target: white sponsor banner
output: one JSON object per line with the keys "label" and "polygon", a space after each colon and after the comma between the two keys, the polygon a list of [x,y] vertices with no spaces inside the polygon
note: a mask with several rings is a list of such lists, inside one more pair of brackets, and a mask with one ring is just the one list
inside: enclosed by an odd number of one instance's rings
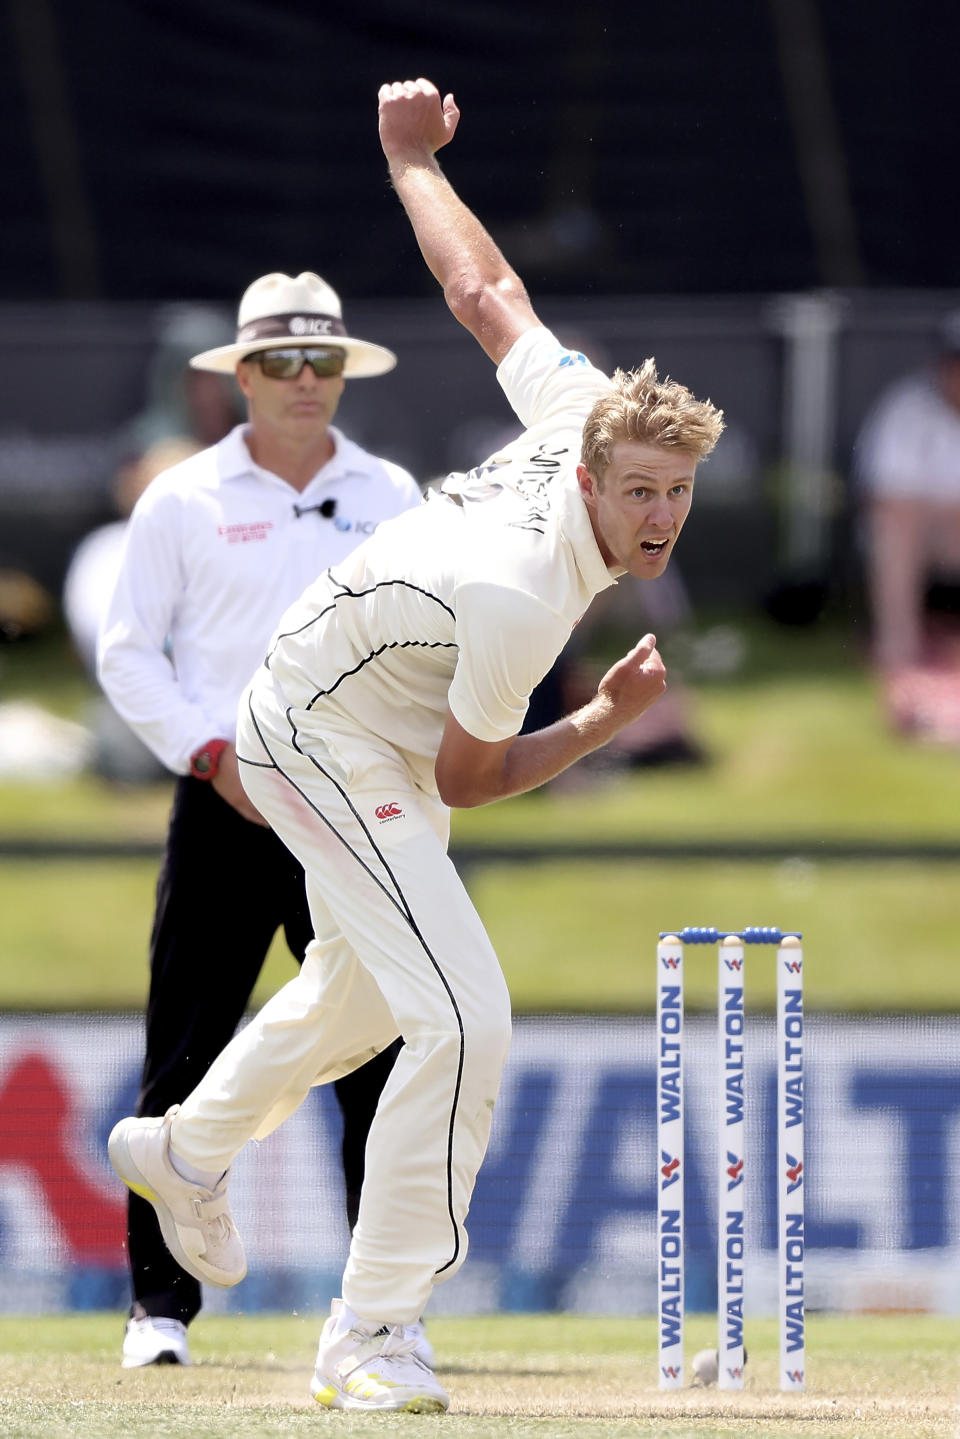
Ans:
{"label": "white sponsor banner", "polygon": [[[433,1311],[465,1313],[503,1309],[652,1313],[656,1310],[656,1063],[654,1019],[583,1018],[518,1019],[487,1157],[470,1211],[470,1255],[459,1276],[436,1290]],[[808,1018],[806,1026],[806,1129],[807,1301],[810,1308],[960,1310],[955,1274],[960,1252],[960,1021],[947,1018]],[[0,1309],[10,1313],[126,1305],[124,1238],[125,1191],[108,1166],[104,1142],[114,1121],[134,1109],[141,1055],[141,1024],[115,1017],[0,1017]],[[249,1277],[233,1291],[205,1291],[207,1310],[321,1309],[336,1292],[348,1242],[339,1165],[339,1119],[332,1091],[316,1090],[297,1114],[261,1145],[251,1144],[236,1162],[231,1194],[249,1257]],[[747,1314],[776,1313],[776,1063],[773,1019],[748,1015],[745,1028],[746,1192],[745,1301]],[[686,1303],[689,1311],[716,1306],[717,1104],[716,1026],[709,1018],[693,1017],[686,1023]]]}

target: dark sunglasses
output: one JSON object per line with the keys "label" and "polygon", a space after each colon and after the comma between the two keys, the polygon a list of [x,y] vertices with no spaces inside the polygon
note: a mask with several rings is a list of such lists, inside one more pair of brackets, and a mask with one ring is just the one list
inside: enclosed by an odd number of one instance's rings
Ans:
{"label": "dark sunglasses", "polygon": [[296,379],[301,374],[305,364],[309,364],[318,379],[338,376],[343,373],[346,361],[346,353],[340,348],[289,348],[253,352],[245,358],[249,361],[257,363],[267,377],[278,379]]}

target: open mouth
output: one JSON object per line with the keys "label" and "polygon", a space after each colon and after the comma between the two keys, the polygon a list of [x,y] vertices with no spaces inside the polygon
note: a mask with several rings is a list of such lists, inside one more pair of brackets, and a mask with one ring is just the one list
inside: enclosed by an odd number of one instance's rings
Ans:
{"label": "open mouth", "polygon": [[641,548],[645,554],[653,556],[659,555],[666,547],[668,542],[666,538],[662,540],[646,540],[641,543]]}

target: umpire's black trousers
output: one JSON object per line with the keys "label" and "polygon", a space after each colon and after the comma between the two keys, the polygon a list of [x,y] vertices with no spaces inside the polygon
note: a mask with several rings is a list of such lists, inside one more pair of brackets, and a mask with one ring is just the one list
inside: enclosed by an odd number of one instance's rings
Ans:
{"label": "umpire's black trousers", "polygon": [[[242,1017],[276,931],[282,926],[291,952],[299,963],[312,936],[301,867],[272,831],[244,819],[207,783],[187,777],[177,781],[161,872],[150,949],[151,977],[146,1019],[146,1049],[137,1114],[157,1117],[187,1096],[231,1037]],[[152,1206],[132,1193],[128,1205],[128,1240],[134,1299],[144,1313],[190,1322],[201,1307],[201,1285],[178,1266],[164,1245]],[[400,1043],[334,1085],[345,1122],[342,1153],[348,1220],[352,1229],[359,1205],[367,1133],[383,1087]]]}

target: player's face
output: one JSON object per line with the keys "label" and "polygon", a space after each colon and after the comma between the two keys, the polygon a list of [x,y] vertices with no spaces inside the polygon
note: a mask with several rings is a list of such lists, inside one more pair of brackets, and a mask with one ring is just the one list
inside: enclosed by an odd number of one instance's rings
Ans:
{"label": "player's face", "polygon": [[608,567],[618,567],[639,578],[653,578],[663,573],[691,505],[696,461],[692,455],[653,444],[624,440],[613,445],[609,464],[599,481],[580,465],[577,476],[601,553]]}
{"label": "player's face", "polygon": [[238,383],[249,404],[251,421],[255,424],[292,438],[306,441],[324,434],[336,411],[346,383],[342,376],[318,378],[309,364],[305,364],[295,379],[275,379],[264,374],[258,363],[244,360],[237,367]]}

